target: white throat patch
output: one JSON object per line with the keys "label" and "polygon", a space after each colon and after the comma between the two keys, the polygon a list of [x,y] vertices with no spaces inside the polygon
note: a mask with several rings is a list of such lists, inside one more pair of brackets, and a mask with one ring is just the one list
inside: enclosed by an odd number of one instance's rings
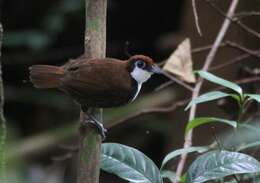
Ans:
{"label": "white throat patch", "polygon": [[151,76],[154,73],[149,72],[138,67],[135,67],[133,71],[130,73],[133,79],[135,79],[137,83],[138,84],[136,93],[133,98],[132,101],[134,101],[139,93],[141,88],[142,84],[148,80]]}

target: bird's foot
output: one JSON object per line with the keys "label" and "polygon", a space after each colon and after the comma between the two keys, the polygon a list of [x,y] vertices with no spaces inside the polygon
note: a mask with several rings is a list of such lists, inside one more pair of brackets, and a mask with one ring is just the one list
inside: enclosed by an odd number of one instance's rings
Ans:
{"label": "bird's foot", "polygon": [[98,128],[97,129],[100,134],[102,138],[102,141],[104,141],[106,137],[106,135],[107,129],[105,128],[104,127],[102,123],[97,120],[94,116],[90,115],[88,115],[88,118],[83,121],[85,124],[90,123],[94,125],[96,125],[94,126]]}

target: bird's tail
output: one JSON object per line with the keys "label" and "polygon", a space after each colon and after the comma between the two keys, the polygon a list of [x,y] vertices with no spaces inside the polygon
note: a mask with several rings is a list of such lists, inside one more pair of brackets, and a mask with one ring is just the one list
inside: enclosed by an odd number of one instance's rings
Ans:
{"label": "bird's tail", "polygon": [[30,72],[30,80],[36,88],[55,88],[59,87],[61,77],[64,75],[64,70],[62,67],[46,65],[34,65],[29,68]]}

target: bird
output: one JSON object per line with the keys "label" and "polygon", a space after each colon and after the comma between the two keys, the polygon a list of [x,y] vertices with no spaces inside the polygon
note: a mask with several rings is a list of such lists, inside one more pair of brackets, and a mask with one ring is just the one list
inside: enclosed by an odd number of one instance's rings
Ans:
{"label": "bird", "polygon": [[[30,80],[36,88],[42,89],[55,88],[61,90],[73,98],[81,107],[84,112],[88,112],[88,109],[93,108],[110,108],[125,105],[135,100],[140,92],[143,83],[149,80],[154,73],[160,74],[161,70],[150,57],[143,55],[136,55],[132,56],[126,60],[122,60],[114,58],[88,58],[84,55],[74,59],[70,60],[62,66],[44,65],[34,65],[29,67],[30,75]],[[106,131],[102,124],[92,116],[91,117],[92,121],[98,128],[103,138]]]}

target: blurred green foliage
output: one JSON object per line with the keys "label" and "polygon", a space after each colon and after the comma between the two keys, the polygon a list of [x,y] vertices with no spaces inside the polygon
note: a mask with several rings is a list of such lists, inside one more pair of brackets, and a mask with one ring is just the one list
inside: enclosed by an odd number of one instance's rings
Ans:
{"label": "blurred green foliage", "polygon": [[30,49],[35,50],[39,50],[44,48],[48,46],[51,42],[51,38],[46,34],[42,32],[36,31],[26,30],[28,31],[16,32],[6,32],[6,34],[4,38],[4,45],[10,47],[22,47],[24,46],[29,48]]}
{"label": "blurred green foliage", "polygon": [[4,45],[11,48],[20,47],[25,47],[34,51],[42,50],[53,44],[57,35],[62,33],[66,28],[70,26],[68,21],[68,17],[71,19],[77,19],[81,16],[84,11],[84,0],[77,1],[71,0],[66,0],[62,1],[60,0],[52,5],[52,6],[45,14],[42,18],[42,22],[39,22],[41,29],[30,29],[15,31],[6,31],[4,38]]}

